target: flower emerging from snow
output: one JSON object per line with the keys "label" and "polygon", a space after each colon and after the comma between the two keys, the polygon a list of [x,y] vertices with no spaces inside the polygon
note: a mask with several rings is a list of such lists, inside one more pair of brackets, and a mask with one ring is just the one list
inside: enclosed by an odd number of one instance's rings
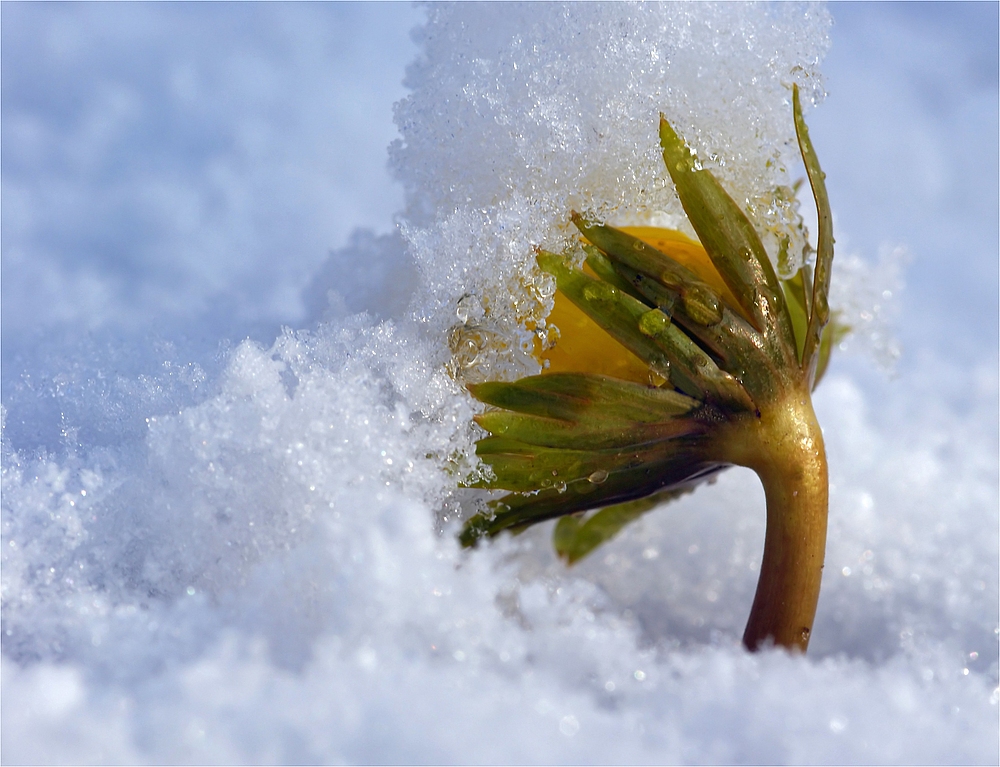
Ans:
{"label": "flower emerging from snow", "polygon": [[[688,489],[728,465],[746,465],[761,476],[768,502],[768,524],[761,578],[744,641],[752,649],[765,641],[806,649],[816,608],[825,547],[828,487],[825,451],[809,395],[827,363],[832,342],[841,329],[829,321],[828,294],[833,253],[830,211],[822,173],[810,142],[796,86],[793,99],[797,136],[818,209],[819,229],[815,268],[805,263],[790,279],[779,279],[754,225],[661,115],[660,138],[663,160],[700,244],[673,230],[650,227],[616,228],[573,213],[571,219],[584,237],[585,265],[576,269],[572,255],[539,251],[538,266],[554,278],[559,293],[550,321],[560,329],[557,341],[541,353],[549,368],[542,374],[511,382],[485,382],[469,386],[475,397],[495,407],[475,419],[491,436],[479,441],[476,452],[492,471],[481,487],[511,491],[465,523],[463,543],[559,517],[555,546],[569,561],[577,560],[649,508]],[[594,509],[601,509],[585,522],[572,515]]]}

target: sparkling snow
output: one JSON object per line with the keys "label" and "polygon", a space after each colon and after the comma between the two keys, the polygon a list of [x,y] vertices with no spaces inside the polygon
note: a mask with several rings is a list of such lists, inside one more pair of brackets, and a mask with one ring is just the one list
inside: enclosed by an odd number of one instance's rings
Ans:
{"label": "sparkling snow", "polygon": [[[998,755],[997,6],[536,5],[3,5],[3,243],[2,760],[7,763],[996,763]],[[463,553],[453,539],[464,498],[452,488],[472,466],[474,404],[455,378],[530,372],[525,321],[543,319],[549,292],[532,265],[532,247],[564,245],[570,208],[617,219],[685,224],[656,150],[656,115],[663,110],[775,237],[788,219],[768,190],[798,177],[787,87],[798,81],[837,215],[839,302],[857,328],[815,398],[831,462],[831,521],[824,586],[809,656],[745,652],[738,643],[756,582],[763,535],[763,494],[754,476],[740,469],[651,514],[571,570],[554,559],[546,526]],[[448,342],[456,331],[477,333],[476,359],[457,369]]]}

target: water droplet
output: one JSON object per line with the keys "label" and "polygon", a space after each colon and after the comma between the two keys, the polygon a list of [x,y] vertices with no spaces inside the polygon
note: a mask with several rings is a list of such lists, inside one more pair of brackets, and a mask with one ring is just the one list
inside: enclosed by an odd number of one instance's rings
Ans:
{"label": "water droplet", "polygon": [[588,476],[588,481],[593,484],[601,484],[607,480],[609,473],[605,470],[597,470]]}
{"label": "water droplet", "polygon": [[594,302],[605,302],[613,300],[616,296],[618,291],[613,287],[605,283],[598,283],[585,286],[583,290],[583,295],[586,300]]}
{"label": "water droplet", "polygon": [[717,324],[722,318],[720,303],[714,296],[703,290],[693,288],[682,292],[682,300],[685,311],[690,319],[703,326],[709,326]]}
{"label": "water droplet", "polygon": [[650,368],[649,381],[650,385],[658,387],[670,380],[670,362],[664,359],[656,360],[650,363]]}
{"label": "water droplet", "polygon": [[670,326],[671,322],[670,318],[658,309],[654,309],[643,314],[640,318],[638,323],[640,332],[649,337],[654,338],[665,334]]}

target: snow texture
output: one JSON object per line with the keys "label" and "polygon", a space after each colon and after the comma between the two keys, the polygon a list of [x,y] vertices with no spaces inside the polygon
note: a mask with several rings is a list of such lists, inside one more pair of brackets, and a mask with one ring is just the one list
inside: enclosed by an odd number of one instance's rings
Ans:
{"label": "snow texture", "polygon": [[[997,6],[589,5],[515,5],[3,5],[2,762],[7,763],[992,763],[998,755],[997,79]],[[771,192],[797,178],[789,99],[792,81],[806,90],[810,124],[837,212],[839,303],[858,330],[850,345],[890,361],[903,344],[892,381],[875,371],[870,355],[839,354],[815,399],[831,464],[831,523],[823,590],[809,656],[745,652],[739,643],[763,549],[763,494],[754,475],[740,469],[649,515],[570,570],[552,555],[549,525],[463,553],[454,538],[464,501],[454,486],[473,466],[473,403],[460,379],[531,371],[529,322],[543,320],[551,290],[532,265],[533,246],[563,247],[572,208],[617,220],[686,224],[656,149],[656,115],[665,112],[769,236],[777,238],[795,213]]]}

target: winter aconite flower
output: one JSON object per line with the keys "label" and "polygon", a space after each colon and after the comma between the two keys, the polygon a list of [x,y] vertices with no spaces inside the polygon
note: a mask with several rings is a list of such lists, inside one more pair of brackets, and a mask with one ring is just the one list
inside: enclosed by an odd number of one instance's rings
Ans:
{"label": "winter aconite flower", "polygon": [[545,353],[547,372],[510,383],[488,382],[468,386],[475,397],[493,407],[475,419],[491,435],[479,441],[476,452],[493,473],[481,486],[510,492],[467,521],[460,539],[469,546],[478,539],[561,516],[554,535],[557,551],[570,562],[579,559],[639,515],[730,465],[748,466],[760,476],[767,500],[767,526],[761,575],[743,642],[752,650],[765,642],[806,650],[813,624],[824,558],[828,497],[827,467],[822,435],[812,408],[811,393],[825,367],[833,340],[842,329],[829,321],[828,293],[833,252],[830,211],[822,173],[808,136],[797,88],[792,93],[796,133],[819,214],[815,266],[804,265],[791,279],[779,279],[753,224],[661,115],[660,139],[665,165],[700,243],[668,229],[614,228],[574,212],[570,216],[584,238],[585,264],[577,269],[570,254],[538,252],[539,267],[554,277],[559,292],[550,322],[560,328],[559,340]]}

